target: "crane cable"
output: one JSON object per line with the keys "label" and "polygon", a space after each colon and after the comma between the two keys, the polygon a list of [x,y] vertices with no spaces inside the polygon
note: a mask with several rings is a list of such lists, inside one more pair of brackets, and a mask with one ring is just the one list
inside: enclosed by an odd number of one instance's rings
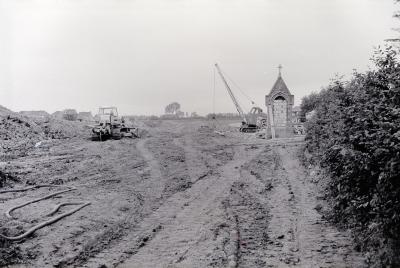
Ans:
{"label": "crane cable", "polygon": [[214,67],[213,69],[213,113],[212,115],[213,129],[215,129],[217,128],[215,123],[217,123],[221,126],[222,125],[220,121],[217,119],[215,109],[216,103],[215,98],[216,100],[216,71]]}
{"label": "crane cable", "polygon": [[233,85],[240,91],[242,95],[246,97],[251,103],[253,105],[257,104],[258,106],[258,103],[257,103],[244,92],[237,84],[232,78],[223,71],[222,71],[224,75],[225,76],[226,76]]}
{"label": "crane cable", "polygon": [[[216,83],[216,74],[215,67],[213,68],[214,72],[214,85],[213,102],[213,106],[214,112],[213,110],[214,116],[216,119],[215,108],[215,101]],[[241,92],[244,95],[254,104],[254,102],[238,87],[231,78],[228,77],[228,78]],[[243,105],[240,101],[235,98],[238,103],[238,104],[241,108]],[[220,67],[219,68],[219,69],[223,75],[226,75],[225,72],[224,73]]]}
{"label": "crane cable", "polygon": [[213,113],[215,118],[215,97],[216,81],[216,77],[215,68],[213,68]]}

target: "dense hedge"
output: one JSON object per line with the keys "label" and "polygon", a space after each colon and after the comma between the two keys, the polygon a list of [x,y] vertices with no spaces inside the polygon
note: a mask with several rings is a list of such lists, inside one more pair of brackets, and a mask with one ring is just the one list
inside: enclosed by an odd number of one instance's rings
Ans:
{"label": "dense hedge", "polygon": [[397,50],[389,48],[382,51],[378,51],[374,58],[376,69],[363,73],[355,73],[351,81],[346,83],[337,81],[319,93],[315,93],[303,99],[302,108],[304,113],[314,109],[315,114],[307,124],[306,149],[312,155],[311,159],[324,168],[330,173],[331,180],[329,188],[329,195],[333,204],[332,218],[346,227],[353,229],[357,235],[359,246],[365,250],[375,250],[371,260],[379,266],[383,265],[400,266],[398,250],[400,242],[400,67]]}

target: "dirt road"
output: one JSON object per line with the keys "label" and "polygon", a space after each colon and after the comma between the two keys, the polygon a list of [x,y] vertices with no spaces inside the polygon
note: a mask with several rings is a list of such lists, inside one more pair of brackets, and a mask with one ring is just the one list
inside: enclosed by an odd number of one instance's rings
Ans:
{"label": "dirt road", "polygon": [[[354,251],[349,234],[339,231],[325,221],[315,208],[320,204],[318,191],[299,162],[298,154],[302,144],[301,138],[272,142],[231,131],[225,132],[225,136],[215,133],[207,121],[156,121],[146,124],[150,135],[140,140],[125,139],[118,141],[93,142],[76,138],[44,145],[29,155],[4,164],[6,169],[27,181],[56,184],[58,190],[76,186],[76,190],[63,194],[59,197],[39,202],[15,211],[16,220],[7,220],[1,214],[1,222],[10,234],[18,234],[44,219],[55,204],[66,201],[88,201],[92,204],[71,216],[38,231],[31,237],[19,244],[20,251],[19,260],[27,264],[13,267],[249,267],[365,267],[362,256]],[[52,188],[41,188],[24,193],[0,194],[0,205],[2,210],[43,195],[56,191]]]}

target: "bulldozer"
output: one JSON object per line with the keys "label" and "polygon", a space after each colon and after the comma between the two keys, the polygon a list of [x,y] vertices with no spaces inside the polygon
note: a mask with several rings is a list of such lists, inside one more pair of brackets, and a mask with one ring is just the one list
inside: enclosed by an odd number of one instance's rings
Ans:
{"label": "bulldozer", "polygon": [[116,107],[100,107],[98,113],[95,118],[96,125],[92,127],[92,140],[98,141],[102,141],[106,140],[110,138],[117,140],[121,139],[122,137],[126,137],[139,138],[139,129],[135,127],[131,127],[126,125],[124,118],[118,117],[118,111]]}

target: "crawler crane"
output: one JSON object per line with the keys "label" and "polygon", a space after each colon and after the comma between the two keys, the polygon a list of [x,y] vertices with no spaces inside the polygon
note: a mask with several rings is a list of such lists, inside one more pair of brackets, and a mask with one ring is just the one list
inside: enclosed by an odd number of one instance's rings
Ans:
{"label": "crawler crane", "polygon": [[267,127],[267,118],[266,114],[264,114],[262,109],[258,107],[252,107],[249,113],[246,115],[243,111],[231,89],[224,76],[220,68],[216,62],[215,66],[228,92],[228,93],[232,100],[239,114],[242,119],[242,123],[239,130],[242,132],[255,132],[262,128]]}

